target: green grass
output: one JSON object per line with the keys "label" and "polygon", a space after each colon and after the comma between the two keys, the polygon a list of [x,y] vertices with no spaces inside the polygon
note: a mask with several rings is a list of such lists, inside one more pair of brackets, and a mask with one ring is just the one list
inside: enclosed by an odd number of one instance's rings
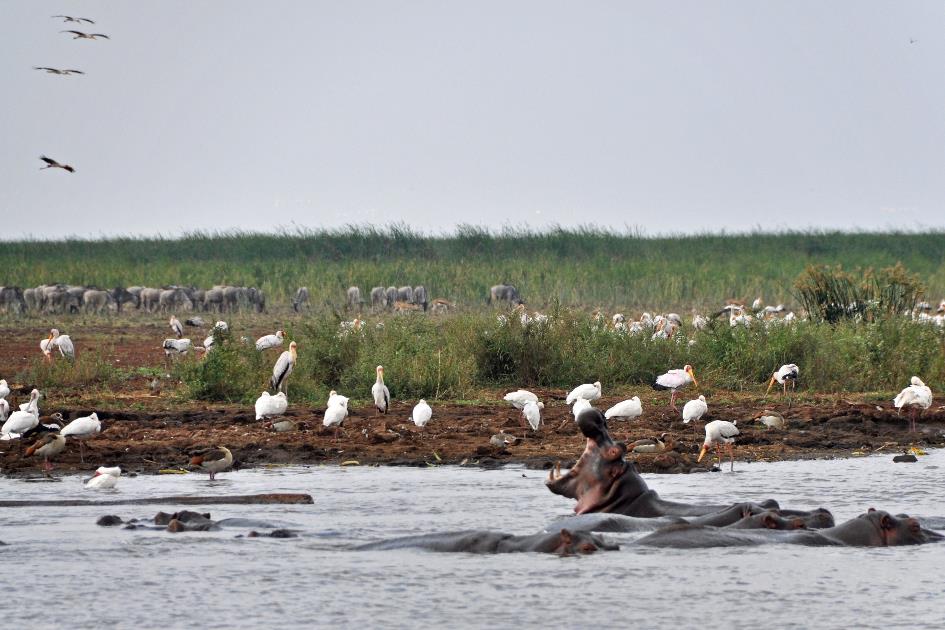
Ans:
{"label": "green grass", "polygon": [[372,286],[424,284],[432,297],[443,297],[466,306],[483,306],[490,285],[505,282],[515,284],[531,307],[543,308],[555,301],[567,306],[683,311],[715,307],[728,298],[795,303],[793,282],[808,264],[842,265],[847,270],[888,267],[900,262],[925,284],[932,299],[945,295],[945,232],[891,233],[791,232],[782,233],[716,234],[651,238],[591,228],[540,232],[510,230],[494,233],[468,226],[451,235],[427,236],[397,226],[389,228],[354,227],[333,231],[304,231],[274,235],[245,233],[193,234],[177,239],[151,238],[117,238],[99,241],[80,240],[7,242],[0,250],[1,284],[27,286],[56,282],[102,286],[179,284],[206,287],[220,283],[261,287],[269,295],[269,304],[286,304],[298,286],[308,286],[315,308],[343,303],[345,287],[359,285],[366,300]]}
{"label": "green grass", "polygon": [[[649,335],[623,335],[601,326],[583,312],[554,307],[547,325],[501,324],[494,315],[468,314],[439,318],[410,315],[386,317],[381,328],[372,318],[361,333],[340,334],[336,318],[326,315],[309,318],[286,331],[298,344],[298,363],[289,381],[289,399],[323,404],[330,388],[362,400],[368,396],[377,364],[384,365],[388,385],[394,399],[475,399],[487,388],[547,387],[566,388],[600,379],[607,391],[648,388],[657,374],[688,363],[694,366],[702,392],[747,391],[762,393],[772,372],[785,363],[796,363],[801,367],[800,393],[895,392],[905,386],[912,375],[919,375],[936,391],[945,387],[945,330],[899,318],[885,318],[870,322],[845,321],[834,324],[814,321],[732,328],[720,320],[704,332],[686,327],[672,340],[652,340]],[[252,347],[234,341],[241,332],[237,331],[203,361],[190,358],[180,363],[177,371],[192,398],[251,403],[266,386],[276,354],[259,355]]]}

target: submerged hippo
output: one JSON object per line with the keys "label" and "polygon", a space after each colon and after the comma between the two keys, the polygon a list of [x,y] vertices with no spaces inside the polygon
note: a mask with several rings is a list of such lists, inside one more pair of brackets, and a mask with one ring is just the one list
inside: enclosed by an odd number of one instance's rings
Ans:
{"label": "submerged hippo", "polygon": [[760,545],[770,543],[783,543],[810,546],[843,546],[874,547],[912,545],[941,541],[943,536],[931,530],[923,528],[919,521],[906,515],[894,516],[884,511],[872,509],[868,512],[834,527],[818,530],[797,529],[780,531],[766,529],[746,530],[687,524],[683,525],[670,525],[641,538],[635,544],[646,546],[678,548],[692,548]]}
{"label": "submerged hippo", "polygon": [[586,532],[573,532],[567,529],[562,529],[557,532],[520,536],[496,532],[477,530],[429,534],[405,537],[371,543],[357,547],[356,550],[389,550],[409,548],[416,548],[429,551],[442,552],[494,553],[531,552],[551,553],[563,556],[593,553],[598,550],[619,550],[619,545],[606,543],[602,537]]}
{"label": "submerged hippo", "polygon": [[[679,516],[683,517],[702,516],[722,512],[733,507],[722,505],[695,505],[665,501],[653,490],[649,489],[645,481],[624,458],[627,451],[625,444],[614,442],[608,432],[604,415],[596,409],[589,409],[582,412],[577,419],[578,426],[587,439],[586,447],[576,465],[562,477],[556,469],[551,472],[546,484],[551,492],[578,500],[574,510],[578,514],[597,512],[608,512],[640,517]],[[777,502],[770,500],[752,505],[753,512],[779,508]],[[803,516],[806,512],[790,512],[795,516]]]}

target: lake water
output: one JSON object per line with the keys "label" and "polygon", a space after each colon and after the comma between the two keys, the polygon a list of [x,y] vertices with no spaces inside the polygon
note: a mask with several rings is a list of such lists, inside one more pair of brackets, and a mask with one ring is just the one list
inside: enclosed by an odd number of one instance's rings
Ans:
{"label": "lake water", "polygon": [[[8,499],[141,497],[180,494],[244,494],[264,492],[308,492],[316,498],[313,506],[209,506],[213,518],[252,517],[302,530],[298,539],[234,538],[246,530],[176,534],[97,527],[94,521],[103,514],[143,518],[177,506],[0,508],[0,563],[5,594],[0,613],[5,628],[151,628],[430,627],[508,628],[617,626],[662,628],[774,626],[780,628],[940,628],[945,622],[944,544],[894,548],[811,548],[783,545],[732,549],[676,550],[633,548],[585,557],[562,558],[534,553],[497,555],[441,554],[413,550],[357,552],[348,549],[353,544],[417,533],[484,528],[528,535],[570,511],[574,503],[545,490],[542,472],[523,469],[294,467],[224,473],[212,484],[205,475],[123,477],[115,491],[85,491],[77,476],[66,476],[61,483],[34,483],[0,478],[0,495]],[[942,489],[945,452],[934,452],[914,464],[892,464],[891,455],[847,460],[738,464],[735,473],[647,476],[647,481],[667,499],[712,503],[773,498],[789,508],[829,507],[839,523],[872,507],[938,519],[945,514]],[[625,544],[641,534],[607,535]]]}

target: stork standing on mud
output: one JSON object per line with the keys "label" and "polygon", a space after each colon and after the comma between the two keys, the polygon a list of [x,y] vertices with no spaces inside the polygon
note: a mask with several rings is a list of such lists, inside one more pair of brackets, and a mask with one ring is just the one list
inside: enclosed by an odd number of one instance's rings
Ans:
{"label": "stork standing on mud", "polygon": [[375,406],[378,411],[383,414],[387,413],[389,409],[390,399],[390,394],[388,389],[384,382],[384,367],[379,364],[376,368],[376,381],[372,388],[372,394]]}
{"label": "stork standing on mud", "polygon": [[897,414],[901,413],[902,407],[910,407],[910,432],[916,432],[916,417],[920,409],[923,411],[929,408],[932,403],[932,393],[930,388],[917,376],[913,376],[910,381],[910,385],[901,391],[894,399],[894,405],[897,409]]}
{"label": "stork standing on mud", "polygon": [[698,382],[695,377],[692,366],[687,364],[683,369],[671,369],[668,372],[657,377],[652,387],[656,390],[671,390],[671,395],[670,406],[674,411],[678,411],[675,402],[678,389],[686,387],[690,382],[698,386]]}
{"label": "stork standing on mud", "polygon": [[774,384],[776,382],[782,385],[782,396],[786,396],[786,388],[789,381],[792,386],[792,394],[796,388],[796,384],[799,374],[799,367],[795,364],[784,364],[777,371],[772,374],[765,396],[767,396]]}
{"label": "stork standing on mud", "polygon": [[287,394],[287,379],[293,370],[297,359],[297,344],[293,340],[289,345],[289,349],[281,354],[274,365],[272,377],[270,381],[271,389],[278,392],[285,391]]}

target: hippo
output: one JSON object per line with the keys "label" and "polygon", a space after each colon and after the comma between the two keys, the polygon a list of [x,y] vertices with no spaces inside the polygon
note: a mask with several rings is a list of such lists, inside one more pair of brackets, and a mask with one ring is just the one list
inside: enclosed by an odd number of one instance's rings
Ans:
{"label": "hippo", "polygon": [[355,550],[390,550],[412,548],[438,552],[497,553],[530,552],[550,553],[565,556],[580,554],[585,555],[600,550],[618,550],[620,546],[605,542],[602,537],[586,532],[574,532],[563,528],[556,532],[520,536],[498,532],[479,530],[439,533],[404,537],[370,543],[356,547]]}
{"label": "hippo", "polygon": [[[577,424],[587,440],[585,449],[577,463],[563,477],[556,468],[550,472],[546,485],[551,492],[578,500],[574,510],[578,514],[605,512],[640,517],[676,516],[685,517],[695,517],[711,515],[735,508],[730,515],[737,516],[739,507],[724,505],[694,505],[667,501],[660,498],[656,491],[649,489],[646,483],[631,464],[624,459],[628,449],[625,444],[613,441],[608,431],[604,415],[599,410],[591,408],[581,412],[577,419]],[[752,513],[781,507],[773,500],[767,500],[756,504],[751,504]],[[787,516],[804,516],[809,513],[798,511],[783,512]],[[734,522],[742,516],[738,516],[729,522]]]}
{"label": "hippo", "polygon": [[734,529],[730,527],[720,528],[702,525],[684,524],[675,524],[660,529],[639,539],[635,544],[646,546],[681,548],[698,548],[760,545],[770,543],[793,544],[808,546],[834,546],[879,547],[924,544],[942,540],[942,535],[922,527],[918,520],[902,514],[894,516],[885,511],[870,509],[868,512],[834,527],[819,530],[795,529],[780,531],[773,529]]}

